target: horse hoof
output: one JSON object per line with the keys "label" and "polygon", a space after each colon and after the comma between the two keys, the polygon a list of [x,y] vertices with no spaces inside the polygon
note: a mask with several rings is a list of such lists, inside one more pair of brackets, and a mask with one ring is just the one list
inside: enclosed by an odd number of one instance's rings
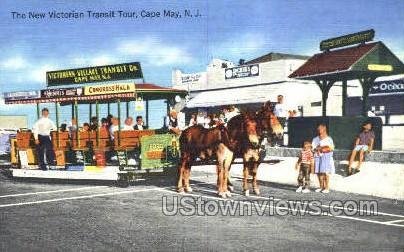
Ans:
{"label": "horse hoof", "polygon": [[186,187],[185,190],[185,192],[190,193],[194,190],[190,187]]}
{"label": "horse hoof", "polygon": [[253,190],[255,195],[260,195],[260,190],[259,189],[255,189]]}
{"label": "horse hoof", "polygon": [[228,186],[228,190],[231,192],[234,192],[234,186]]}
{"label": "horse hoof", "polygon": [[230,191],[226,191],[228,192],[225,192],[226,197],[230,198],[231,196],[232,198],[232,195]]}
{"label": "horse hoof", "polygon": [[245,196],[249,196],[249,190],[245,190],[244,193]]}
{"label": "horse hoof", "polygon": [[179,188],[178,190],[177,188],[177,193],[180,194],[184,194],[185,193],[184,188]]}
{"label": "horse hoof", "polygon": [[218,195],[220,198],[226,198],[227,197],[226,192],[219,192]]}

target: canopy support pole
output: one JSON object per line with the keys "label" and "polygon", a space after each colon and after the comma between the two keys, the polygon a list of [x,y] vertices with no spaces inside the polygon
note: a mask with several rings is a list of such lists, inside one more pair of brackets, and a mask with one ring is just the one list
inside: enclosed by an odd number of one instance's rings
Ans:
{"label": "canopy support pole", "polygon": [[118,112],[118,146],[120,146],[120,140],[121,124],[121,112],[120,99],[117,100]]}
{"label": "canopy support pole", "polygon": [[[96,145],[97,149],[99,147],[100,137],[100,127],[101,126],[97,127],[96,134]],[[97,99],[96,102],[96,108],[95,106],[96,112],[96,116],[98,120],[99,117],[99,104]]]}
{"label": "canopy support pole", "polygon": [[318,85],[321,90],[322,94],[322,116],[326,116],[327,108],[327,102],[329,90],[330,90],[335,81],[328,80],[316,80],[316,84]]}
{"label": "canopy support pole", "polygon": [[129,112],[130,106],[129,105],[129,101],[127,101],[126,104],[126,118],[128,118],[130,113],[129,114],[130,110]]}
{"label": "canopy support pole", "polygon": [[56,120],[56,132],[57,148],[61,147],[60,146],[60,142],[59,131],[59,103],[57,102],[55,102],[55,106]]}
{"label": "canopy support pole", "polygon": [[112,114],[110,112],[110,102],[108,102],[107,105],[107,115],[108,115]]}
{"label": "canopy support pole", "polygon": [[93,116],[92,113],[92,105],[90,102],[89,107],[89,121],[90,123]]}
{"label": "canopy support pole", "polygon": [[77,148],[81,147],[79,145],[79,136],[80,138],[79,131],[79,125],[78,110],[78,103],[76,99],[74,102],[74,109],[76,122],[77,124],[76,135]]}
{"label": "canopy support pole", "polygon": [[39,103],[36,103],[37,117],[37,119],[40,119],[40,107]]}
{"label": "canopy support pole", "polygon": [[346,116],[346,111],[347,95],[347,80],[342,80],[342,116]]}
{"label": "canopy support pole", "polygon": [[71,119],[74,119],[75,117],[75,110],[74,103],[72,103],[71,108]]}
{"label": "canopy support pole", "polygon": [[368,100],[370,88],[374,83],[375,77],[366,77],[368,78],[363,78],[359,79],[359,80],[361,84],[363,93],[362,96],[363,100],[362,101],[362,115],[365,117],[367,117],[368,107]]}
{"label": "canopy support pole", "polygon": [[149,127],[149,100],[146,100],[145,103],[145,114],[146,126]]}

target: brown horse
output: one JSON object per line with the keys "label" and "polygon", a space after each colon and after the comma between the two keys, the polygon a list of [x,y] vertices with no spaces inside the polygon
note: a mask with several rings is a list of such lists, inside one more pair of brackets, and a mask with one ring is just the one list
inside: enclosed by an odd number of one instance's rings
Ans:
{"label": "brown horse", "polygon": [[229,143],[227,130],[223,125],[210,129],[206,129],[201,126],[197,125],[188,128],[182,132],[179,140],[181,155],[180,164],[178,168],[178,176],[177,191],[181,193],[184,192],[191,192],[190,182],[189,184],[191,164],[196,158],[207,159],[212,159],[214,156],[217,160],[218,186],[218,192],[219,196],[224,197],[228,196],[227,188],[228,172],[230,166],[233,158],[232,153],[227,147]]}
{"label": "brown horse", "polygon": [[[228,123],[229,138],[231,151],[234,151],[234,158],[239,157],[243,159],[243,193],[247,196],[249,195],[248,176],[252,175],[252,185],[253,191],[256,195],[260,194],[257,181],[257,173],[260,160],[261,144],[262,139],[273,134],[280,134],[284,132],[281,125],[272,111],[269,106],[263,106],[257,113],[253,114],[249,113],[232,118]],[[232,184],[229,180],[230,189],[232,189]]]}

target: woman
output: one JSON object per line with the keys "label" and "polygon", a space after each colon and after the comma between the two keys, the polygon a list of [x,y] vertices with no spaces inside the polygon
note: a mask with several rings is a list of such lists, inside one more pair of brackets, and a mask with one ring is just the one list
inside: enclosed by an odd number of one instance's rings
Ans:
{"label": "woman", "polygon": [[320,124],[317,128],[318,136],[313,139],[312,144],[315,153],[314,158],[315,172],[318,176],[320,188],[316,189],[315,192],[329,193],[329,174],[335,173],[335,170],[333,156],[334,144],[332,138],[328,136],[327,132],[327,128],[325,124]]}

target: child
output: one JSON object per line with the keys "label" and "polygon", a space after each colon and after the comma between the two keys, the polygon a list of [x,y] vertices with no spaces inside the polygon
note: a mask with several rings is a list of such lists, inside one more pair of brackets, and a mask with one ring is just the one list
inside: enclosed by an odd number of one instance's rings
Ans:
{"label": "child", "polygon": [[[351,175],[360,171],[360,167],[362,162],[363,162],[365,152],[369,153],[372,151],[375,137],[374,133],[372,130],[372,124],[369,122],[365,122],[362,126],[362,130],[361,132],[357,137],[355,141],[355,146],[351,154],[348,167],[348,175]],[[359,161],[358,165],[356,169],[352,168],[352,165],[355,160],[357,152],[359,152]]]}
{"label": "child", "polygon": [[301,192],[306,193],[310,192],[309,185],[310,187],[310,173],[314,171],[313,167],[314,165],[314,160],[311,143],[308,141],[303,142],[303,147],[300,153],[299,158],[296,164],[296,170],[299,170],[298,183],[299,186],[296,192]]}

